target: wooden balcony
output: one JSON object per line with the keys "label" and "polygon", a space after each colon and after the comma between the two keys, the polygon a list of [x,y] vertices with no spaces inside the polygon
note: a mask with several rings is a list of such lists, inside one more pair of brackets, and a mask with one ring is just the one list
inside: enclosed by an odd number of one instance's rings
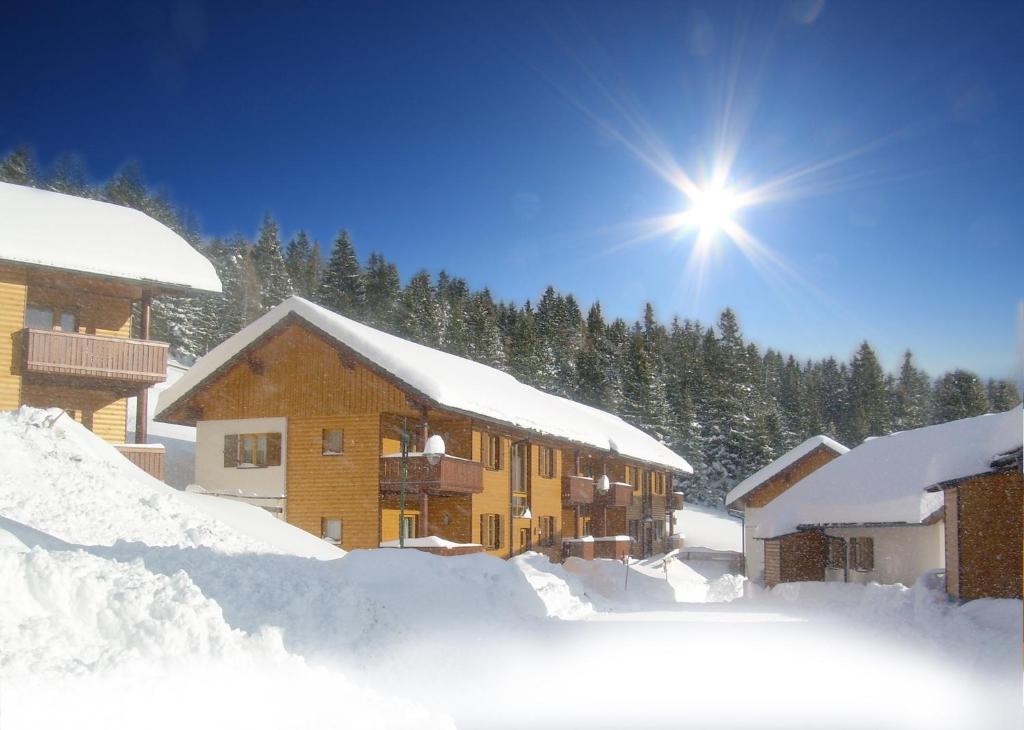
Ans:
{"label": "wooden balcony", "polygon": [[165,449],[163,445],[157,444],[116,444],[115,448],[131,462],[147,473],[160,481],[164,481],[165,471]]}
{"label": "wooden balcony", "polygon": [[629,484],[618,482],[613,482],[610,486],[608,492],[603,494],[599,491],[595,489],[595,497],[594,504],[598,506],[607,507],[628,507],[631,503],[633,492],[633,487]]}
{"label": "wooden balcony", "polygon": [[[443,455],[437,465],[431,465],[423,455],[416,454],[408,456],[408,472],[406,484],[408,493],[413,494],[423,493],[441,495],[454,495],[479,493],[483,491],[483,468],[480,463]],[[382,492],[398,492],[401,488],[401,456],[388,456],[380,458],[380,488]]]}
{"label": "wooden balcony", "polygon": [[683,494],[679,492],[669,492],[668,497],[667,508],[671,510],[680,510],[685,508],[685,498]]}
{"label": "wooden balcony", "polygon": [[594,479],[590,477],[578,476],[563,476],[562,493],[562,502],[563,506],[588,505],[594,503],[595,485]]}
{"label": "wooden balcony", "polygon": [[63,332],[54,330],[25,329],[20,332],[24,373],[84,379],[139,389],[165,381],[168,344],[161,342]]}

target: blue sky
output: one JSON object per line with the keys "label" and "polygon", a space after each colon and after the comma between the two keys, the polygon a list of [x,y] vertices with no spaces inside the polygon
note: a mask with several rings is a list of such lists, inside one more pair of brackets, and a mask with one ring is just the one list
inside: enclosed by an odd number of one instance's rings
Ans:
{"label": "blue sky", "polygon": [[[29,142],[45,163],[67,150],[82,154],[95,178],[105,178],[130,157],[178,203],[196,212],[206,234],[253,233],[265,208],[277,216],[287,236],[301,227],[325,244],[347,226],[362,256],[379,249],[408,276],[420,268],[448,270],[507,299],[536,298],[547,284],[575,293],[585,305],[598,297],[608,313],[633,319],[651,299],[659,312],[709,320],[731,305],[754,341],[805,357],[848,356],[862,338],[873,342],[890,368],[907,346],[934,375],[960,364],[988,376],[1018,376],[1015,309],[1024,295],[1024,133],[1024,5],[936,3],[824,3],[802,0],[790,3],[460,3],[240,4],[235,9],[194,2],[89,6],[15,2],[0,31],[0,150]],[[642,221],[684,210],[686,197],[659,173],[670,162],[699,182],[713,169],[721,141],[736,152],[728,184],[741,191],[799,172],[774,198],[738,212],[739,221],[777,260],[767,273],[721,236],[699,293],[687,267],[694,236],[683,231],[650,238]]]}

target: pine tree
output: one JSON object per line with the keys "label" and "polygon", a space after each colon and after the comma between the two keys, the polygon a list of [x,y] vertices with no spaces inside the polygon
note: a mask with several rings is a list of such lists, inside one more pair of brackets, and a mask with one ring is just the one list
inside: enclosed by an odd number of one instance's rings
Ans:
{"label": "pine tree", "polygon": [[316,296],[316,300],[319,304],[353,319],[361,320],[365,315],[366,297],[364,276],[347,230],[342,230],[334,242],[331,254],[322,274]]}
{"label": "pine tree", "polygon": [[293,294],[294,290],[282,253],[279,229],[277,224],[267,211],[264,216],[256,243],[252,250],[252,262],[261,287],[261,306],[264,312],[277,305]]}
{"label": "pine tree", "polygon": [[1012,409],[1021,403],[1021,396],[1017,385],[1012,382],[1005,380],[996,380],[990,379],[987,384],[987,394],[992,412],[1003,412]]}
{"label": "pine tree", "polygon": [[365,302],[366,320],[369,325],[394,333],[397,329],[396,315],[401,295],[401,286],[399,274],[396,266],[387,260],[379,253],[374,252],[369,256],[365,274]]}
{"label": "pine tree", "polygon": [[605,332],[606,328],[600,303],[595,301],[588,312],[582,345],[579,349],[576,358],[576,387],[574,396],[577,400],[597,408],[615,411],[618,404],[614,402],[611,385],[609,381],[610,357],[609,346]]}
{"label": "pine tree", "polygon": [[934,392],[934,404],[933,423],[941,423],[979,415],[989,412],[989,403],[985,388],[976,374],[959,369],[942,376],[936,384]]}
{"label": "pine tree", "polygon": [[93,197],[97,194],[90,185],[84,162],[80,157],[74,154],[64,153],[58,160],[47,179],[46,186],[49,190],[65,194],[81,197]]}
{"label": "pine tree", "polygon": [[497,319],[497,312],[489,290],[486,288],[471,295],[466,308],[466,317],[470,348],[470,357],[474,360],[490,366],[502,369],[506,366],[506,360]]}
{"label": "pine tree", "polygon": [[928,425],[931,396],[931,383],[926,373],[914,366],[912,351],[907,350],[904,355],[898,377],[895,382],[894,393],[892,401],[893,428],[897,430],[908,430]]}
{"label": "pine tree", "polygon": [[26,146],[19,146],[7,155],[0,163],[0,181],[25,186],[36,186],[38,182],[38,174],[31,149]]}
{"label": "pine tree", "polygon": [[645,338],[643,330],[638,326],[630,336],[628,349],[625,354],[625,364],[623,378],[622,416],[634,425],[661,441],[666,441],[670,435],[670,422],[665,384],[656,366],[656,359]]}
{"label": "pine tree", "polygon": [[889,433],[891,421],[886,396],[884,373],[872,348],[867,342],[863,342],[858,349],[850,365],[848,387],[849,409],[846,420],[844,438],[851,447],[859,444],[869,436],[880,436]]}
{"label": "pine tree", "polygon": [[124,164],[112,178],[104,186],[101,194],[103,199],[108,202],[146,212],[149,206],[150,195],[145,184],[140,166],[136,161],[132,160]]}
{"label": "pine tree", "polygon": [[399,312],[399,335],[428,346],[437,348],[441,346],[442,328],[442,314],[437,298],[437,294],[428,271],[419,271],[410,281],[403,292]]}
{"label": "pine tree", "polygon": [[440,317],[440,340],[442,348],[446,351],[467,358],[472,350],[467,323],[466,309],[469,290],[464,279],[449,276],[443,269],[438,275],[437,292],[438,309]]}
{"label": "pine tree", "polygon": [[285,266],[296,294],[307,299],[312,299],[316,290],[319,280],[320,270],[319,250],[315,243],[311,241],[305,231],[300,230],[296,235],[287,245],[284,256]]}

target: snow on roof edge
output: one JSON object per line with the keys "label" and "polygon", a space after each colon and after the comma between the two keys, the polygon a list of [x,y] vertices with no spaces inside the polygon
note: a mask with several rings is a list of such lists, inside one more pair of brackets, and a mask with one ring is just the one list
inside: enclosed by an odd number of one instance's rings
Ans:
{"label": "snow on roof edge", "polygon": [[[289,316],[294,315],[331,338],[347,346],[402,382],[404,386],[444,409],[463,413],[567,441],[584,444],[602,451],[615,452],[636,460],[659,465],[683,473],[692,473],[692,467],[685,459],[642,431],[632,426],[613,414],[564,398],[542,392],[497,369],[397,337],[346,318],[299,297],[293,295],[200,358],[184,376],[160,393],[157,406],[156,420],[162,420],[170,409],[258,339]],[[449,359],[450,364],[470,365],[475,373],[481,373],[517,389],[523,400],[538,402],[543,406],[565,408],[564,420],[593,420],[599,424],[593,428],[603,431],[599,422],[604,421],[608,431],[599,439],[587,439],[582,432],[568,433],[569,429],[556,427],[546,428],[538,422],[519,422],[474,409],[471,403],[454,404],[444,389],[451,383],[442,383],[439,392],[429,393],[422,383],[410,382],[409,373],[402,374],[365,351],[381,347],[390,343],[425,355]]]}
{"label": "snow on roof edge", "polygon": [[727,494],[725,501],[727,507],[748,494],[769,479],[777,475],[803,458],[819,447],[824,446],[840,455],[850,451],[845,446],[825,435],[816,435],[806,440],[742,481]]}

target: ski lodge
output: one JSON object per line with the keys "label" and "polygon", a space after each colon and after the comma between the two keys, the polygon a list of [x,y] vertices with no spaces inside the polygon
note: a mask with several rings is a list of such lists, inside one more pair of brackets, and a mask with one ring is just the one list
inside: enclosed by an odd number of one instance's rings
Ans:
{"label": "ski lodge", "polygon": [[499,370],[378,331],[293,296],[211,351],[159,396],[157,421],[197,426],[196,481],[205,491],[263,506],[288,522],[350,550],[398,544],[444,553],[480,550],[503,558],[532,549],[556,558],[648,555],[665,550],[672,511],[682,507],[682,495],[672,493],[673,476],[693,471],[684,458],[614,415],[531,388]]}
{"label": "ski lodge", "polygon": [[[60,408],[120,450],[129,459],[159,479],[164,477],[164,447],[147,444],[147,388],[165,380],[168,344],[150,339],[150,308],[153,297],[221,292],[221,284],[211,263],[177,234],[144,213],[118,205],[0,182],[0,410],[15,409],[23,405]],[[127,398],[137,396],[141,405],[134,431],[134,443],[128,445]]]}

